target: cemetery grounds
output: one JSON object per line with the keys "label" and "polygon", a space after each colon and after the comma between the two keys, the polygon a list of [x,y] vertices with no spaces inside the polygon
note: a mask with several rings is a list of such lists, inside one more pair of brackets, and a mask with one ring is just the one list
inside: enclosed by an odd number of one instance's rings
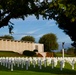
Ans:
{"label": "cemetery grounds", "polygon": [[53,66],[52,68],[52,64],[47,65],[49,64],[47,63],[46,68],[43,63],[40,69],[40,65],[39,67],[37,63],[34,67],[34,65],[32,62],[28,68],[27,70],[25,65],[24,67],[23,65],[23,69],[21,63],[18,67],[17,64],[14,66],[13,67],[13,71],[9,68],[8,70],[8,68],[4,66],[0,63],[0,75],[31,75],[29,74],[34,75],[76,75],[76,61],[74,64],[74,69],[72,69],[72,64],[71,66],[70,62],[65,62],[65,64],[64,69],[63,67],[61,71],[60,62],[58,61],[56,66],[55,67]]}

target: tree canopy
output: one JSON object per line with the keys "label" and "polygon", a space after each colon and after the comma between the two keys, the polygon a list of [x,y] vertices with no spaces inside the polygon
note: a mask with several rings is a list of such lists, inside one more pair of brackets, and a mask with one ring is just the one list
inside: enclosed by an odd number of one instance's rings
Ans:
{"label": "tree canopy", "polygon": [[76,54],[75,52],[75,48],[73,47],[67,49],[67,54],[74,55]]}
{"label": "tree canopy", "polygon": [[5,36],[0,36],[0,38],[5,39],[9,39],[14,40],[14,37],[9,35],[3,35]]}
{"label": "tree canopy", "polygon": [[45,44],[44,45],[44,51],[47,52],[51,52],[49,51],[58,49],[58,46],[57,39],[56,35],[52,33],[49,33],[44,35],[40,38],[39,43]]}
{"label": "tree canopy", "polygon": [[28,41],[35,42],[35,38],[32,36],[25,36],[21,38],[21,41]]}
{"label": "tree canopy", "polygon": [[75,26],[76,22],[76,0],[0,0],[0,27],[6,26],[10,26],[9,27],[10,34],[12,29],[10,28],[13,24],[13,23],[9,21],[12,19],[16,19],[20,18],[24,20],[24,19],[30,15],[35,15],[37,19],[39,19],[39,15],[42,15],[43,19],[54,19],[57,23],[58,27],[62,29],[68,36],[69,34],[69,36],[72,40],[74,43],[72,44],[75,48],[76,46],[76,34],[75,32],[76,28],[76,24]]}
{"label": "tree canopy", "polygon": [[22,18],[23,20],[30,15],[35,15],[38,19],[39,15],[40,13],[41,15],[41,11],[46,7],[42,7],[45,5],[41,3],[44,3],[39,1],[39,0],[0,0],[0,27],[6,26],[11,24],[12,26],[13,24],[14,23],[10,22],[10,19],[15,19]]}
{"label": "tree canopy", "polygon": [[[51,15],[50,18],[53,18],[56,21],[59,28],[62,29],[67,35],[69,35],[70,38],[71,38],[71,40],[73,41],[73,44],[72,44],[73,46],[76,47],[76,33],[75,33],[75,30],[76,30],[76,25],[75,24],[76,24],[76,0],[53,0],[53,2],[50,5],[49,9],[48,9],[48,14],[50,14]],[[49,10],[50,9],[50,10]]]}

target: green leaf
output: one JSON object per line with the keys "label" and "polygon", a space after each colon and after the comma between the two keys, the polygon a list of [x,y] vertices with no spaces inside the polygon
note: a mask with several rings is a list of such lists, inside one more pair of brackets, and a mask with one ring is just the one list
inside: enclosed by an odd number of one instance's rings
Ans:
{"label": "green leaf", "polygon": [[2,6],[0,4],[0,9],[2,9]]}
{"label": "green leaf", "polygon": [[74,22],[76,20],[73,18],[72,17],[71,22]]}

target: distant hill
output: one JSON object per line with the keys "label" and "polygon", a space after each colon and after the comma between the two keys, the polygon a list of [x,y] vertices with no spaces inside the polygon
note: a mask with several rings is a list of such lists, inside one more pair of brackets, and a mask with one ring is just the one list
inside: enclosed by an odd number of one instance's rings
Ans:
{"label": "distant hill", "polygon": [[[70,45],[72,44],[70,43],[65,43],[64,46],[65,50],[66,49],[73,46]],[[63,44],[59,43],[59,49],[62,49],[62,45]]]}
{"label": "distant hill", "polygon": [[[65,49],[69,49],[67,48],[72,47],[71,44],[72,43],[65,43],[64,46]],[[62,43],[59,43],[59,49],[57,50],[53,50],[56,52],[60,52],[60,51],[62,48]]]}

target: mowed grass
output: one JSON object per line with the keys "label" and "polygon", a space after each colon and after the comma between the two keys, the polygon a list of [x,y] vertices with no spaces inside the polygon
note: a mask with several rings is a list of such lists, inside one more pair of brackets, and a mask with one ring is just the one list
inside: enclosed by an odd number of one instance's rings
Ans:
{"label": "mowed grass", "polygon": [[0,51],[0,57],[26,57],[24,55],[11,51]]}
{"label": "mowed grass", "polygon": [[[62,57],[62,53],[58,52],[56,52],[55,55],[57,57]],[[64,53],[64,56],[67,57],[76,57],[75,55],[71,55]]]}
{"label": "mowed grass", "polygon": [[36,65],[35,69],[32,64],[28,69],[27,71],[25,66],[24,68],[14,66],[14,71],[10,71],[12,70],[6,68],[6,67],[0,65],[0,75],[76,75],[76,65],[75,63],[75,68],[73,71],[71,65],[67,63],[65,63],[65,66],[61,72],[59,62],[58,65],[52,69],[51,65],[46,67],[42,66],[42,70],[41,68],[40,70],[38,65]]}
{"label": "mowed grass", "polygon": [[[55,66],[53,70],[51,67],[51,65],[46,67],[42,66],[42,69],[40,70],[37,64],[36,68],[33,68],[33,65],[30,66],[28,70],[27,71],[25,66],[23,69],[20,67],[18,67],[14,66],[14,71],[11,72],[11,70],[6,68],[6,67],[0,65],[0,75],[76,75],[76,62],[75,64],[75,68],[73,71],[71,65],[69,63],[65,63],[65,66],[61,72],[60,68],[60,64],[58,62],[58,64],[56,67]],[[24,56],[17,53],[11,52],[6,52],[8,51],[2,52],[2,50],[0,53],[0,57],[20,57]]]}

